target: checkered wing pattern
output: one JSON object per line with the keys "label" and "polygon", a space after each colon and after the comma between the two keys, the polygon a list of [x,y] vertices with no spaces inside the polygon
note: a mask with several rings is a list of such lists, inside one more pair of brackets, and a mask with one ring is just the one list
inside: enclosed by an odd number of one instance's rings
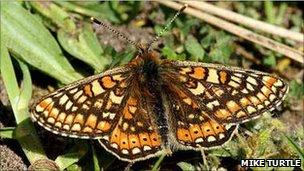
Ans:
{"label": "checkered wing pattern", "polygon": [[[288,86],[284,81],[277,77],[262,72],[222,66],[218,65],[193,62],[179,62],[181,61],[171,62],[166,61],[162,63],[162,71],[161,76],[164,81],[163,85],[167,92],[173,95],[167,95],[172,102],[170,107],[172,120],[176,118],[175,124],[171,127],[177,127],[175,133],[178,140],[183,144],[187,143],[191,146],[197,145],[205,147],[218,145],[216,143],[220,144],[228,140],[228,136],[230,136],[233,128],[225,129],[225,124],[236,124],[247,121],[264,113],[265,112],[273,109],[281,103],[285,95],[288,90]],[[205,135],[212,135],[211,138]]]}
{"label": "checkered wing pattern", "polygon": [[148,104],[136,88],[135,74],[126,68],[122,67],[99,74],[74,83],[58,90],[43,98],[35,106],[32,111],[32,118],[37,121],[39,125],[52,132],[64,136],[79,138],[97,138],[104,148],[122,160],[129,161],[141,160],[150,157],[155,156],[160,149],[160,137],[156,130],[157,126],[152,121],[151,112],[154,111],[150,109]]}
{"label": "checkered wing pattern", "polygon": [[[183,149],[192,148],[190,149],[209,148],[214,147],[222,145],[230,139],[236,130],[237,126],[229,124],[221,124],[209,116],[207,112],[201,107],[198,100],[188,91],[177,85],[171,84],[166,84],[164,88],[167,100],[168,99],[167,103],[169,114],[170,127],[173,131],[170,133],[174,135],[170,137],[175,137],[182,146],[179,145],[175,146]],[[174,139],[173,142],[177,142]]]}
{"label": "checkered wing pattern", "polygon": [[51,132],[65,136],[80,138],[99,138],[107,134],[113,130],[121,117],[120,109],[123,105],[123,99],[127,99],[126,95],[127,87],[130,83],[131,73],[125,68],[116,68],[118,69],[110,70],[104,73],[83,79],[60,89],[42,98],[32,109],[32,118],[40,125]]}
{"label": "checkered wing pattern", "polygon": [[154,119],[155,113],[150,102],[152,100],[143,94],[145,87],[138,89],[138,85],[136,81],[132,83],[132,89],[129,93],[129,98],[127,99],[123,109],[122,110],[122,116],[119,121],[116,127],[108,137],[99,140],[102,145],[111,152],[122,160],[132,162],[146,159],[160,154],[162,149],[161,148],[161,137],[157,130],[157,126],[153,119]]}

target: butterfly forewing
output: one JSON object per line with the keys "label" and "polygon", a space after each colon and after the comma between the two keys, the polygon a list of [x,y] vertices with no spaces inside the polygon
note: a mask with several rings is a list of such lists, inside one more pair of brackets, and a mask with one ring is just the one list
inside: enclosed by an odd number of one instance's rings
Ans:
{"label": "butterfly forewing", "polygon": [[281,79],[273,75],[251,70],[247,70],[231,67],[227,67],[219,65],[209,64],[194,62],[172,62],[168,63],[164,62],[164,66],[168,70],[162,73],[165,80],[169,80],[184,89],[190,92],[190,98],[197,100],[200,106],[207,115],[220,123],[233,123],[235,124],[246,121],[276,107],[283,101],[284,97],[288,90],[288,85]]}
{"label": "butterfly forewing", "polygon": [[62,88],[44,97],[41,101],[36,104],[32,110],[32,118],[45,128],[55,133],[65,136],[85,138],[97,138],[107,134],[113,130],[119,119],[121,114],[120,109],[123,105],[128,85],[132,76],[131,72],[126,68],[117,68],[95,76],[89,77]]}

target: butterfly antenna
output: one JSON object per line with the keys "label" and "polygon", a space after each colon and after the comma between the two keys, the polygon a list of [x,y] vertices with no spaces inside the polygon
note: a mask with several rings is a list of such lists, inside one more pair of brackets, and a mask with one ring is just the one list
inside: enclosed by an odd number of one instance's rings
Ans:
{"label": "butterfly antenna", "polygon": [[183,4],[185,5],[181,8],[179,10],[174,16],[167,24],[162,31],[157,34],[154,38],[148,45],[148,49],[150,49],[152,47],[153,43],[154,43],[167,31],[169,27],[178,16],[188,7],[188,4]]}
{"label": "butterfly antenna", "polygon": [[116,30],[112,27],[100,21],[93,17],[89,18],[91,19],[91,21],[105,28],[113,33],[118,37],[119,37],[123,39],[127,42],[133,45],[141,52],[144,50],[142,45],[139,44],[134,41],[131,40],[123,34]]}

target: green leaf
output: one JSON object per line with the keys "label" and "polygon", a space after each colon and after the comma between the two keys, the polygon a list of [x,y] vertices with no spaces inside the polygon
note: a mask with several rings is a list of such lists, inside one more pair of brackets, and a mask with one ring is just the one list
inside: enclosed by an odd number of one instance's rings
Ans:
{"label": "green leaf", "polygon": [[201,45],[200,44],[197,40],[197,39],[192,36],[193,35],[188,35],[190,36],[187,36],[187,39],[185,43],[185,48],[191,55],[191,60],[195,61],[199,61],[203,60],[205,52]]}
{"label": "green leaf", "polygon": [[271,54],[267,56],[264,58],[263,59],[263,63],[266,65],[273,67],[276,65],[276,59],[274,54],[272,52]]}
{"label": "green leaf", "polygon": [[14,139],[13,133],[14,134],[15,127],[3,127],[5,128],[0,128],[0,138],[5,138]]}
{"label": "green leaf", "polygon": [[162,55],[163,55],[168,59],[173,60],[177,60],[177,55],[174,50],[167,46],[165,46],[162,50]]}
{"label": "green leaf", "polygon": [[100,72],[104,70],[106,66],[110,64],[111,62],[111,58],[107,58],[103,56],[103,51],[91,27],[91,24],[87,23],[84,23],[84,27],[79,30],[80,35],[72,35],[66,32],[62,29],[61,28],[58,32],[58,39],[62,47],[68,52],[75,57],[85,62],[91,66],[98,72]]}
{"label": "green leaf", "polygon": [[234,51],[234,47],[232,46],[233,42],[232,42],[233,40],[231,36],[227,35],[223,32],[219,32],[216,36],[216,43],[213,45],[212,46],[208,56],[210,56],[212,61],[221,63],[226,64],[228,63],[231,55]]}
{"label": "green leaf", "polygon": [[31,1],[31,6],[34,8],[43,15],[48,18],[60,28],[63,28],[68,32],[72,34],[74,34],[76,31],[76,25],[70,17],[68,13],[53,2],[49,1],[50,2],[35,1]]}
{"label": "green leaf", "polygon": [[45,27],[36,18],[23,8],[17,3],[13,2],[2,2],[1,13],[1,37],[3,42],[10,52],[12,52],[20,59],[39,69],[49,75],[66,84],[79,79],[83,77],[75,71],[70,64],[64,57],[56,41]]}
{"label": "green leaf", "polygon": [[289,96],[296,98],[302,98],[300,99],[304,98],[304,86],[303,84],[299,84],[296,80],[292,80],[290,83],[290,89]]}
{"label": "green leaf", "polygon": [[[33,123],[30,118],[26,118],[28,119],[24,120],[20,123],[18,125],[15,131],[15,135],[24,152],[31,164],[38,160],[43,159],[47,159],[47,157],[41,144],[37,134],[34,126]],[[28,116],[31,114],[27,113]]]}
{"label": "green leaf", "polygon": [[106,19],[114,23],[119,23],[121,22],[120,18],[116,15],[115,11],[111,8],[110,3],[111,2],[107,2],[95,4],[83,4],[85,5],[76,4],[75,2],[61,1],[55,1],[55,3],[63,7],[68,10],[76,12],[90,17],[94,17],[100,19]]}
{"label": "green leaf", "polygon": [[196,170],[194,166],[188,163],[184,162],[180,162],[176,164],[184,171],[195,170]]}
{"label": "green leaf", "polygon": [[73,164],[77,162],[87,153],[88,149],[88,145],[86,143],[82,142],[79,142],[71,148],[66,154],[58,156],[55,161],[60,168],[60,170],[63,170],[67,168]]}
{"label": "green leaf", "polygon": [[76,164],[73,164],[66,168],[67,171],[82,171],[83,170],[79,165],[75,163]]}
{"label": "green leaf", "polygon": [[214,36],[212,34],[208,34],[208,35],[204,37],[201,41],[201,44],[204,49],[205,49],[211,46],[214,40]]}

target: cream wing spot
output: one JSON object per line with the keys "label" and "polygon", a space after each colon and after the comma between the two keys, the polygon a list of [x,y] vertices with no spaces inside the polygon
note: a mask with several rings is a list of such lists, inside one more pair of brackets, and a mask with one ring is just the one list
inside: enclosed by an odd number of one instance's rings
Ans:
{"label": "cream wing spot", "polygon": [[118,145],[115,143],[111,143],[111,145],[110,146],[116,149],[118,149]]}
{"label": "cream wing spot", "polygon": [[246,80],[250,83],[254,85],[258,85],[257,81],[255,80],[257,79],[252,78],[254,77],[248,76],[248,78]]}
{"label": "cream wing spot", "polygon": [[240,86],[237,82],[233,81],[229,81],[228,85],[232,87],[237,88]]}
{"label": "cream wing spot", "polygon": [[129,154],[129,151],[125,149],[124,149],[120,151],[122,152],[122,153],[126,155]]}
{"label": "cream wing spot", "polygon": [[75,88],[71,90],[70,89],[69,93],[73,94],[77,92],[78,90],[78,88]]}
{"label": "cream wing spot", "polygon": [[96,96],[105,92],[105,90],[103,89],[98,81],[99,80],[94,80],[92,83],[92,91],[95,96]]}
{"label": "cream wing spot", "polygon": [[238,83],[241,83],[242,82],[240,78],[233,76],[232,75],[231,79]]}
{"label": "cream wing spot", "polygon": [[280,87],[283,86],[283,82],[279,79],[274,83],[274,86]]}
{"label": "cream wing spot", "polygon": [[110,114],[110,112],[105,112],[102,114],[103,118],[104,118],[108,117]]}
{"label": "cream wing spot", "polygon": [[203,138],[199,137],[201,138],[197,138],[195,141],[195,143],[200,143],[204,141]]}
{"label": "cream wing spot", "polygon": [[78,108],[79,107],[73,106],[71,110],[73,112],[75,112]]}
{"label": "cream wing spot", "polygon": [[82,95],[83,91],[84,90],[82,90],[78,91],[73,97],[75,101],[76,100]]}
{"label": "cream wing spot", "polygon": [[214,69],[210,69],[209,68],[208,73],[207,81],[213,83],[217,83],[218,85],[219,81],[219,77],[216,70]]}
{"label": "cream wing spot", "polygon": [[116,96],[112,90],[110,93],[109,99],[110,98],[112,101],[113,102],[117,104],[120,104],[123,98],[123,96]]}
{"label": "cream wing spot", "polygon": [[77,132],[81,130],[81,128],[80,124],[77,123],[73,125],[71,129],[73,131],[77,131]]}
{"label": "cream wing spot", "polygon": [[59,100],[59,104],[61,105],[65,104],[68,99],[68,96],[67,95],[63,95]]}
{"label": "cream wing spot", "polygon": [[144,151],[148,151],[152,149],[150,148],[152,147],[145,145],[143,148]]}
{"label": "cream wing spot", "polygon": [[41,112],[45,109],[43,108],[38,104],[35,108],[36,112]]}
{"label": "cream wing spot", "polygon": [[51,124],[54,124],[55,123],[55,119],[51,117],[47,119],[47,122]]}
{"label": "cream wing spot", "polygon": [[69,110],[73,104],[70,100],[66,103],[65,108],[67,110]]}
{"label": "cream wing spot", "polygon": [[277,97],[273,94],[270,94],[269,99],[271,102],[275,100],[276,98]]}
{"label": "cream wing spot", "polygon": [[208,142],[211,142],[216,141],[216,138],[213,136],[209,136],[207,139]]}
{"label": "cream wing spot", "polygon": [[109,118],[109,119],[113,120],[115,118],[116,114],[114,113],[110,113]]}
{"label": "cream wing spot", "polygon": [[248,106],[247,109],[248,113],[251,114],[257,111],[256,110],[254,107],[250,106]]}
{"label": "cream wing spot", "polygon": [[193,70],[189,67],[184,67],[183,69],[182,67],[180,73],[183,74],[187,74],[187,73],[192,71]]}
{"label": "cream wing spot", "polygon": [[225,135],[222,133],[219,134],[219,139],[221,139],[225,138]]}
{"label": "cream wing spot", "polygon": [[63,129],[67,131],[71,130],[70,129],[70,126],[65,124],[64,126],[63,124]]}
{"label": "cream wing spot", "polygon": [[137,154],[141,152],[142,151],[138,148],[136,147],[132,149],[132,154]]}
{"label": "cream wing spot", "polygon": [[78,99],[77,103],[78,102],[79,103],[83,103],[87,98],[87,96],[83,95]]}
{"label": "cream wing spot", "polygon": [[189,89],[194,95],[198,95],[203,93],[205,89],[205,87],[199,82],[198,81],[197,87],[192,89]]}
{"label": "cream wing spot", "polygon": [[252,86],[251,84],[247,83],[246,84],[246,88],[251,91],[254,91],[255,90]]}

